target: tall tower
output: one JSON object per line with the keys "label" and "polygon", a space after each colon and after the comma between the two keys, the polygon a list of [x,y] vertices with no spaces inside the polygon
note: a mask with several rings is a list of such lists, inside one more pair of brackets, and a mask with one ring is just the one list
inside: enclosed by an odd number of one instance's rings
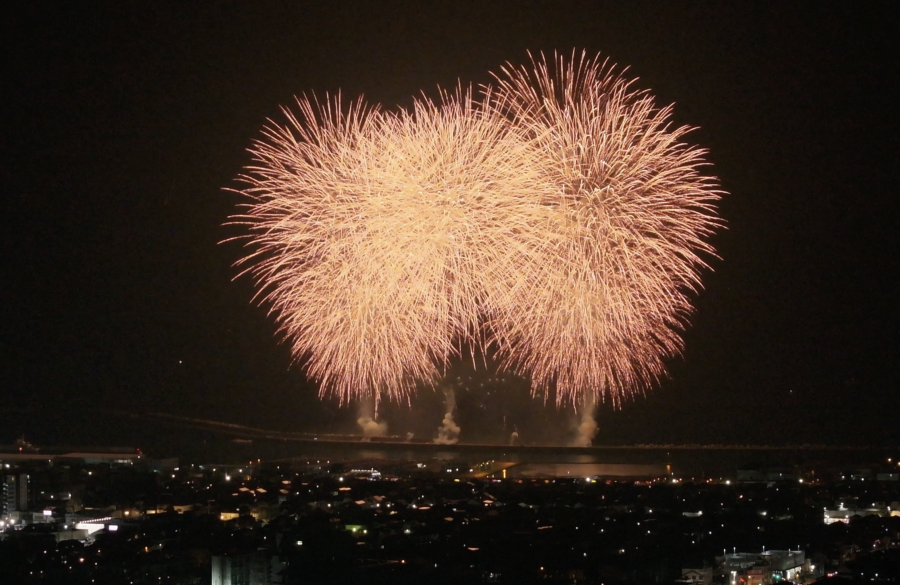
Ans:
{"label": "tall tower", "polygon": [[15,511],[23,511],[28,509],[28,475],[25,473],[11,474],[4,476],[2,486],[2,515],[6,516]]}

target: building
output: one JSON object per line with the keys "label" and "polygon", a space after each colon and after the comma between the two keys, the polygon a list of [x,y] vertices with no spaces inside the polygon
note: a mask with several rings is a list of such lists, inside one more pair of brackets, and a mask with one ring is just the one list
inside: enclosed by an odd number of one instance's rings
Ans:
{"label": "building", "polygon": [[2,517],[8,517],[14,512],[27,510],[28,506],[28,475],[24,473],[8,474],[3,477],[2,512]]}
{"label": "building", "polygon": [[769,564],[768,565],[774,580],[779,581],[785,580],[792,581],[796,580],[799,575],[808,571],[808,565],[804,571],[804,567],[806,564],[805,551],[801,550],[792,551],[788,550],[772,550],[763,552],[759,557]]}
{"label": "building", "polygon": [[837,522],[849,523],[854,516],[863,517],[875,515],[883,517],[899,515],[895,501],[890,506],[882,502],[876,502],[868,507],[861,507],[854,505],[855,499],[848,507],[843,501],[839,502],[837,508],[825,508],[824,513],[824,521],[825,525]]}
{"label": "building", "polygon": [[682,568],[682,576],[679,582],[685,584],[689,583],[693,585],[711,585],[713,578],[713,571],[712,567],[705,567],[701,568]]}
{"label": "building", "polygon": [[729,585],[737,585],[750,582],[746,577],[753,570],[761,566],[758,553],[733,552],[724,554],[724,561],[721,568],[725,575]]}
{"label": "building", "polygon": [[256,552],[247,554],[231,555],[216,555],[211,557],[212,585],[280,585],[282,581],[282,574],[285,564],[277,556],[267,555],[263,552]]}
{"label": "building", "polygon": [[721,568],[726,576],[726,582],[730,585],[770,585],[784,581],[798,581],[803,576],[821,576],[821,567],[817,568],[806,559],[805,551],[799,550],[771,550],[758,553],[737,553],[725,554],[724,561]]}

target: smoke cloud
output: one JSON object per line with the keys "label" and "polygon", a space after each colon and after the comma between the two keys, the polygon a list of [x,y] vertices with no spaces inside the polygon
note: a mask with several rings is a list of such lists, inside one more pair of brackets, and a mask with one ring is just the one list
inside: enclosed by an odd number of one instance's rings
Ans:
{"label": "smoke cloud", "polygon": [[374,400],[364,400],[360,402],[359,415],[357,422],[363,434],[363,441],[367,441],[374,437],[380,437],[386,435],[388,428],[387,422],[379,422],[375,420],[377,414]]}
{"label": "smoke cloud", "polygon": [[448,445],[457,443],[459,434],[461,429],[454,421],[453,416],[453,412],[455,409],[455,396],[451,387],[444,390],[445,394],[445,414],[442,422],[442,426],[438,428],[438,435],[434,440],[435,443]]}
{"label": "smoke cloud", "polygon": [[379,437],[384,436],[387,432],[388,426],[386,422],[378,422],[368,416],[362,416],[356,420],[363,433],[364,440],[370,439],[373,437]]}
{"label": "smoke cloud", "polygon": [[596,407],[594,401],[586,401],[582,409],[581,419],[576,429],[576,436],[570,446],[579,447],[588,447],[592,445],[592,440],[596,435],[598,431],[598,424],[595,419]]}

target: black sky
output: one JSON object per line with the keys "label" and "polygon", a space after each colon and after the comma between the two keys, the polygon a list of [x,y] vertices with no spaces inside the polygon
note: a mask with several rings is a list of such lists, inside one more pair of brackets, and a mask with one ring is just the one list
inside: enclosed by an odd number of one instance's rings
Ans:
{"label": "black sky", "polygon": [[342,92],[391,107],[435,86],[487,82],[489,69],[526,59],[526,51],[586,49],[626,66],[664,104],[675,103],[675,121],[700,127],[691,138],[707,149],[727,195],[720,208],[729,228],[715,239],[721,256],[699,299],[683,359],[671,362],[671,379],[619,411],[601,410],[601,442],[900,443],[897,255],[898,201],[898,17],[890,1],[838,7],[822,2],[734,6],[725,2],[660,3],[522,2],[363,3],[20,2],[0,18],[3,68],[0,120],[0,187],[3,195],[2,264],[0,270],[0,408],[21,413],[0,432],[0,444],[23,431],[44,440],[78,440],[47,428],[42,412],[88,407],[158,411],[292,430],[321,427],[354,418],[318,402],[263,309],[252,305],[249,281],[232,282],[239,246],[217,243],[234,233],[222,227],[237,200],[224,190],[249,160],[246,150],[266,119],[300,92]]}

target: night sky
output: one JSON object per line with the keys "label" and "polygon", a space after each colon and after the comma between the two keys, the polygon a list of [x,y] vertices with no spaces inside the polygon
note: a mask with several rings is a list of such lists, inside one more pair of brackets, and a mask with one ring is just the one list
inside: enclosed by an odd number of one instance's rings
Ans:
{"label": "night sky", "polygon": [[[3,202],[0,277],[0,419],[0,444],[23,432],[39,441],[79,442],[75,428],[48,423],[50,413],[84,417],[87,409],[153,411],[289,430],[343,428],[356,414],[319,399],[275,331],[274,320],[252,302],[253,288],[231,265],[243,254],[239,243],[219,243],[237,232],[223,225],[239,199],[229,191],[265,121],[301,92],[360,94],[389,108],[409,104],[409,96],[441,86],[489,81],[488,72],[508,61],[523,63],[527,50],[601,53],[624,67],[663,104],[675,103],[675,122],[699,127],[690,139],[705,148],[727,195],[720,206],[728,228],[714,239],[720,255],[697,302],[683,358],[670,361],[670,378],[619,411],[601,408],[598,442],[797,443],[900,443],[897,245],[898,237],[898,21],[890,1],[834,8],[823,2],[734,6],[729,3],[474,2],[320,3],[19,2],[0,19],[3,68],[0,119],[0,187]],[[440,423],[438,399],[424,396],[435,425]]]}

